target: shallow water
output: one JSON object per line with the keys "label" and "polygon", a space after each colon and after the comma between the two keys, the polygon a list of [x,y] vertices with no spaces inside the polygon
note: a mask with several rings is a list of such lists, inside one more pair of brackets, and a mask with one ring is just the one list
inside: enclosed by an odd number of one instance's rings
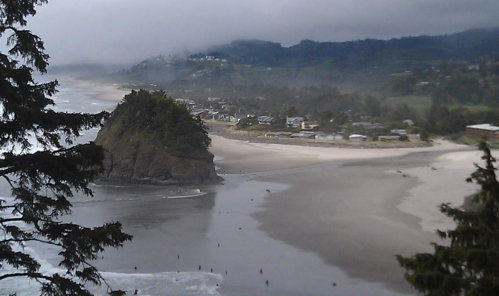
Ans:
{"label": "shallow water", "polygon": [[[250,215],[262,210],[261,206],[265,198],[269,198],[268,192],[278,192],[288,189],[291,185],[260,182],[255,180],[258,174],[244,175],[224,175],[225,180],[222,185],[198,187],[166,187],[95,184],[91,186],[95,193],[95,198],[78,196],[73,199],[74,213],[65,219],[87,226],[96,226],[108,221],[121,221],[125,231],[135,236],[133,242],[125,244],[124,249],[108,249],[96,264],[113,287],[127,290],[129,294],[158,296],[169,295],[401,295],[384,289],[382,284],[364,282],[350,279],[338,268],[327,265],[313,253],[300,250],[273,239],[258,229],[259,223]],[[97,112],[103,109],[112,110],[115,103],[92,100],[92,90],[82,88],[70,81],[66,84],[61,80],[61,90],[57,95],[57,110],[84,112]],[[44,271],[58,271],[55,250],[44,246],[32,245],[27,250],[42,258]],[[18,295],[30,295],[37,290],[36,284],[16,281],[0,286],[0,295],[18,291]],[[84,133],[83,140],[92,140],[98,131],[94,130]],[[9,196],[4,183],[0,189],[0,196]],[[101,295],[105,290],[97,287],[94,292]]]}

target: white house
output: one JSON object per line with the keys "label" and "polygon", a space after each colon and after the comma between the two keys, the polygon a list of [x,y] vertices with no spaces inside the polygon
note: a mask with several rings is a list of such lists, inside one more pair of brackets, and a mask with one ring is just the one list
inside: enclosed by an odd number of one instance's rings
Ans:
{"label": "white house", "polygon": [[363,135],[357,134],[351,134],[349,137],[349,139],[351,142],[358,143],[365,141],[366,141],[367,137]]}

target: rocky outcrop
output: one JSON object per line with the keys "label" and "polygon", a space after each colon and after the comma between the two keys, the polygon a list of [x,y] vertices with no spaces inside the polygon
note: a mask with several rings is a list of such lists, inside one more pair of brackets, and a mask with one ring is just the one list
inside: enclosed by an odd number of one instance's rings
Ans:
{"label": "rocky outcrop", "polygon": [[141,140],[137,139],[132,141],[118,139],[114,141],[114,145],[105,145],[106,155],[104,162],[105,171],[100,180],[108,180],[132,183],[155,184],[193,184],[214,183],[220,180],[215,171],[213,163],[213,155],[207,155],[203,157],[176,156],[167,152],[162,148],[146,140]]}
{"label": "rocky outcrop", "polygon": [[103,146],[106,151],[104,163],[105,171],[101,179],[121,182],[151,184],[207,184],[221,181],[214,170],[213,156],[207,149],[210,141],[201,121],[193,119],[185,108],[176,104],[170,99],[166,98],[160,93],[151,93],[144,91],[136,92],[132,91],[114,111],[98,134],[96,143]]}

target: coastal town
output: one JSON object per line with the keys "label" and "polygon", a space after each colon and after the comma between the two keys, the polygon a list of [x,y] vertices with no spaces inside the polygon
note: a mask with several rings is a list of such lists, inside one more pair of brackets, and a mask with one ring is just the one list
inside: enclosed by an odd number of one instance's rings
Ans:
{"label": "coastal town", "polygon": [[[307,139],[316,142],[335,143],[342,142],[354,143],[371,142],[401,142],[420,143],[429,139],[422,139],[418,129],[413,128],[414,124],[413,120],[409,119],[402,120],[400,124],[406,128],[386,128],[382,123],[372,122],[352,122],[341,126],[341,130],[336,133],[327,133],[323,131],[320,123],[315,120],[309,120],[304,116],[286,116],[284,120],[264,115],[228,113],[237,108],[234,105],[217,97],[208,97],[209,108],[202,104],[198,104],[191,100],[178,98],[174,101],[187,107],[193,117],[198,117],[208,122],[223,124],[229,129],[242,131],[249,130],[255,137],[277,139]],[[466,126],[465,134],[469,137],[499,139],[499,127],[485,123]]]}
{"label": "coastal town", "polygon": [[[234,105],[219,98],[208,97],[207,102],[216,102],[221,109],[213,108],[211,104],[208,108],[189,100],[177,98],[175,101],[179,104],[185,105],[190,111],[192,116],[202,118],[200,119],[228,123],[236,130],[251,126],[260,126],[254,132],[260,131],[261,135],[266,138],[287,138],[310,139],[327,142],[342,141],[346,140],[353,143],[376,141],[421,141],[418,133],[409,133],[406,128],[394,129],[390,129],[387,133],[385,127],[382,123],[360,122],[353,122],[347,126],[342,126],[342,130],[336,133],[325,133],[321,128],[321,124],[317,121],[313,120],[309,120],[304,116],[286,116],[282,124],[277,123],[282,120],[269,116],[249,114],[229,114],[227,110],[235,109]],[[348,133],[348,128],[368,131],[367,135],[352,133]],[[413,120],[407,119],[401,122],[408,127],[414,126]],[[374,138],[369,135],[373,131],[382,131],[382,134]]]}
{"label": "coastal town", "polygon": [[84,1],[0,0],[0,36],[6,50],[0,52],[0,235],[0,295],[99,295],[176,296],[180,295],[227,296],[318,296],[499,295],[499,183],[496,164],[499,141],[499,6],[489,0],[450,7],[428,1],[416,4],[372,3],[360,1],[221,1],[121,1]]}

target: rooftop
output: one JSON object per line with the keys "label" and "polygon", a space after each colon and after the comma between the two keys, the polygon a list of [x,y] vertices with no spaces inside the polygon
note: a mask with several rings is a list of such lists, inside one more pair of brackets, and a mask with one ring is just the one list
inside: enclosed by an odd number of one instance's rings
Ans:
{"label": "rooftop", "polygon": [[482,130],[493,131],[499,131],[499,127],[491,125],[492,124],[479,124],[475,125],[467,125],[466,128],[478,129]]}

